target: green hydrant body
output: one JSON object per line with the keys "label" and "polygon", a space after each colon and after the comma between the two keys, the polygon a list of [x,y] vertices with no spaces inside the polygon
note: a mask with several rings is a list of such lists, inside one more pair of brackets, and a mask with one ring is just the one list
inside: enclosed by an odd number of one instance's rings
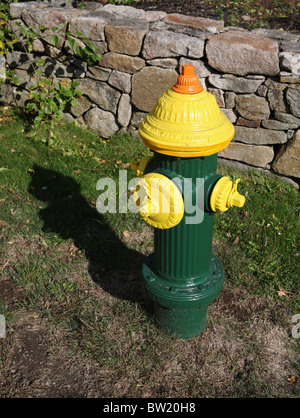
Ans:
{"label": "green hydrant body", "polygon": [[[140,208],[139,212],[146,222],[155,227],[154,234],[154,252],[147,260],[142,269],[142,280],[146,295],[158,324],[169,334],[186,339],[200,335],[206,327],[208,305],[218,296],[222,289],[224,276],[221,264],[212,254],[212,244],[214,213],[219,210],[227,210],[231,205],[243,206],[245,200],[236,190],[237,183],[232,183],[228,178],[216,174],[217,166],[217,148],[229,143],[233,136],[232,124],[219,110],[212,95],[202,90],[192,77],[196,77],[192,66],[183,66],[183,72],[173,90],[166,93],[173,98],[159,101],[155,108],[141,124],[139,132],[144,141],[154,152],[154,157],[132,165],[141,181],[135,192]],[[213,108],[213,118],[207,117],[208,121],[203,121],[203,116],[209,114],[209,107]],[[205,134],[216,140],[209,143],[205,138]],[[169,129],[172,141],[167,143]],[[148,199],[141,198],[141,189]],[[204,92],[204,99],[209,95],[209,103],[202,98]],[[168,201],[167,210],[162,206]],[[184,92],[188,85],[189,92]],[[206,125],[211,128],[208,132]],[[171,109],[168,114],[168,105]],[[191,106],[190,100],[194,101]]]}

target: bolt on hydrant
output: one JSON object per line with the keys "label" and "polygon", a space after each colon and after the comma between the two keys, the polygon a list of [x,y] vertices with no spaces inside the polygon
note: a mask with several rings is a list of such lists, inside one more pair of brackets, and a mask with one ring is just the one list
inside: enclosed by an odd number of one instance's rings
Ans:
{"label": "bolt on hydrant", "polygon": [[243,207],[246,199],[236,191],[239,180],[233,183],[228,177],[217,174],[217,153],[227,147],[234,136],[234,127],[227,117],[221,112],[213,95],[202,88],[192,65],[184,65],[175,85],[163,94],[152,111],[144,118],[139,127],[139,134],[145,143],[154,153],[154,157],[147,157],[139,162],[133,160],[131,166],[139,178],[133,197],[140,215],[150,225],[154,227],[154,252],[143,265],[142,274],[142,282],[154,316],[160,325],[167,333],[186,339],[200,335],[206,327],[208,304],[217,298],[222,289],[224,278],[223,268],[217,258],[212,255],[212,239],[214,214],[218,211],[223,212],[233,206]]}

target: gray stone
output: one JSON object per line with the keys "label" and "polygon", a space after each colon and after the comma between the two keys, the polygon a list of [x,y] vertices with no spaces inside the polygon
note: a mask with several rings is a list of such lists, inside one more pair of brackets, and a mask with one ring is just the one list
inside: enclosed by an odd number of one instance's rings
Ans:
{"label": "gray stone", "polygon": [[282,42],[279,47],[281,52],[287,52],[296,53],[300,53],[300,42]]}
{"label": "gray stone", "polygon": [[280,91],[286,90],[287,84],[276,82],[270,78],[268,78],[265,82],[265,86],[269,89]]}
{"label": "gray stone", "polygon": [[101,41],[105,41],[105,37],[104,30],[106,24],[109,23],[109,19],[98,17],[93,17],[82,16],[71,19],[69,26],[69,30],[73,35],[77,32],[81,32],[83,34],[79,37],[87,37],[92,40]]}
{"label": "gray stone", "polygon": [[22,52],[16,51],[12,51],[14,52],[7,52],[6,56],[7,60],[7,64],[13,69],[17,68],[20,69],[27,70],[31,68],[33,68],[33,62],[36,58],[37,57],[33,54],[29,53],[29,54]]}
{"label": "gray stone", "polygon": [[300,85],[299,88],[293,87],[288,88],[286,96],[288,104],[290,105],[291,112],[294,116],[299,117],[300,117]]}
{"label": "gray stone", "polygon": [[260,126],[261,121],[257,121],[245,119],[246,118],[239,117],[237,123],[237,125],[252,128],[259,128]]}
{"label": "gray stone", "polygon": [[235,123],[237,121],[237,117],[235,113],[234,113],[232,109],[227,109],[221,108],[220,110],[225,114],[230,121],[230,122]]}
{"label": "gray stone", "polygon": [[118,16],[122,18],[143,19],[144,15],[145,15],[145,11],[141,9],[137,9],[133,7],[128,6],[108,4],[103,7],[104,12],[112,14],[113,17]]}
{"label": "gray stone", "polygon": [[67,121],[65,122],[71,123],[75,121],[75,119],[71,114],[66,112],[62,112],[61,115],[62,120]]}
{"label": "gray stone", "polygon": [[300,118],[296,118],[296,117],[290,114],[279,112],[275,111],[275,118],[281,121],[282,122],[290,124],[295,124],[299,126],[300,126]]}
{"label": "gray stone", "polygon": [[130,74],[113,70],[108,80],[109,84],[125,93],[130,93],[131,91],[131,80],[132,76]]}
{"label": "gray stone", "polygon": [[272,110],[281,112],[285,113],[289,110],[288,109],[285,99],[285,96],[283,91],[275,90],[270,89],[267,94],[268,102],[269,100],[270,107]]}
{"label": "gray stone", "polygon": [[44,53],[45,51],[45,47],[43,43],[40,39],[36,39],[33,41],[32,48],[33,46],[33,51],[35,52]]}
{"label": "gray stone", "polygon": [[121,94],[109,86],[104,82],[97,81],[89,79],[85,79],[80,81],[79,89],[91,100],[104,110],[106,110],[111,112],[116,113],[118,104]]}
{"label": "gray stone", "polygon": [[118,126],[115,121],[114,115],[111,113],[95,107],[87,112],[84,117],[84,121],[88,127],[103,137],[108,138],[115,134],[119,130]]}
{"label": "gray stone", "polygon": [[224,33],[218,34],[209,39],[206,48],[206,53],[209,65],[221,72],[241,75],[252,74],[275,75],[279,72],[278,45],[277,43],[258,35],[252,33],[239,31],[229,31]]}
{"label": "gray stone", "polygon": [[77,99],[77,103],[76,105],[71,107],[71,112],[73,116],[78,117],[87,111],[91,108],[92,104],[85,96],[81,96]]}
{"label": "gray stone", "polygon": [[10,105],[13,101],[13,91],[14,87],[7,83],[3,84],[0,83],[0,101],[1,105]]}
{"label": "gray stone", "polygon": [[265,167],[274,159],[274,154],[273,147],[263,146],[257,146],[232,142],[228,146],[228,147],[218,153],[218,156],[224,158],[241,161],[247,164],[258,167]]}
{"label": "gray stone", "polygon": [[182,65],[188,64],[189,65],[194,65],[195,73],[198,77],[200,81],[200,79],[208,77],[211,73],[207,68],[202,61],[198,60],[194,60],[182,57],[179,61],[179,70],[181,73],[182,67]]}
{"label": "gray stone", "polygon": [[33,54],[28,54],[21,52],[16,51],[7,53],[7,61],[10,67],[14,69],[25,70],[33,70],[34,67],[33,62],[38,58],[43,58],[45,61],[44,65],[38,67],[41,73],[47,77],[74,77],[80,77],[84,76],[84,70],[78,68],[67,61],[63,64],[55,59],[45,56],[41,56]]}
{"label": "gray stone", "polygon": [[103,60],[99,62],[100,66],[113,69],[131,74],[141,70],[145,65],[145,61],[138,57],[134,57],[122,54],[112,53],[114,52],[109,52],[103,56]]}
{"label": "gray stone", "polygon": [[101,81],[106,81],[108,80],[111,73],[111,70],[109,69],[97,66],[92,66],[90,67],[89,68],[87,74],[88,77]]}
{"label": "gray stone", "polygon": [[239,126],[235,126],[235,132],[234,141],[250,144],[257,145],[262,145],[281,144],[286,143],[287,139],[286,133],[282,131],[271,130],[259,128],[251,128]]}
{"label": "gray stone", "polygon": [[174,58],[159,58],[155,59],[149,60],[147,62],[148,65],[169,69],[174,69],[176,68],[178,64],[176,59]]}
{"label": "gray stone", "polygon": [[287,32],[283,30],[277,29],[258,28],[252,30],[253,33],[278,41],[293,42],[297,42],[300,38],[300,36]]}
{"label": "gray stone", "polygon": [[298,76],[300,76],[300,53],[282,52],[279,54],[280,60],[280,65],[281,69],[289,71],[291,71],[293,75]]}
{"label": "gray stone", "polygon": [[252,94],[247,95],[237,95],[235,101],[236,105],[236,109],[241,116],[247,119],[254,120],[259,120],[266,119],[270,116],[270,111],[268,103],[265,98],[256,96]]}
{"label": "gray stone", "polygon": [[6,78],[6,60],[4,56],[5,55],[0,55],[0,80],[5,80]]}
{"label": "gray stone", "polygon": [[[22,70],[16,69],[15,72],[14,76],[18,79],[18,84],[17,82],[18,87],[23,88],[28,90],[29,88],[28,84],[31,78],[27,71],[26,70]],[[37,81],[35,79],[35,85],[37,85]]]}
{"label": "gray stone", "polygon": [[280,72],[280,82],[284,83],[293,84],[300,84],[300,77],[298,76],[294,76],[290,73],[284,72]]}
{"label": "gray stone", "polygon": [[168,31],[177,33],[181,33],[186,35],[200,39],[204,41],[208,39],[213,36],[213,32],[203,31],[194,27],[184,26],[186,25],[179,25],[170,23],[166,23],[165,19],[153,23],[152,25],[151,23],[151,30],[156,31]]}
{"label": "gray stone", "polygon": [[261,85],[258,89],[256,93],[258,95],[262,97],[266,97],[268,90],[266,86],[265,85]]}
{"label": "gray stone", "polygon": [[23,11],[28,11],[37,8],[44,8],[48,7],[48,4],[44,3],[39,3],[35,1],[29,1],[31,2],[21,3],[11,3],[9,6],[9,12],[11,17],[14,18],[20,18],[22,14]]}
{"label": "gray stone", "polygon": [[147,113],[145,112],[134,111],[132,115],[131,121],[130,122],[133,127],[138,128],[140,124],[144,119],[147,115]]}
{"label": "gray stone", "polygon": [[207,91],[211,93],[215,98],[217,103],[220,108],[224,108],[225,107],[224,94],[222,90],[213,88],[208,88]]}
{"label": "gray stone", "polygon": [[225,90],[229,90],[238,93],[252,93],[256,92],[258,88],[263,82],[265,78],[259,79],[255,79],[245,78],[228,75],[223,76],[221,75],[213,74],[209,76],[209,82],[215,87]]}
{"label": "gray stone", "polygon": [[151,111],[154,107],[158,100],[162,95],[165,91],[172,87],[176,82],[178,77],[177,73],[173,70],[164,69],[156,67],[145,67],[139,72],[133,75],[132,82],[132,103],[139,109],[145,111]]}
{"label": "gray stone", "polygon": [[121,97],[118,108],[117,118],[118,116],[118,122],[122,127],[126,127],[129,125],[132,113],[132,109],[130,101],[130,96],[127,94],[123,94]]}
{"label": "gray stone", "polygon": [[[22,18],[26,25],[32,27],[40,35],[42,39],[51,44],[52,44],[50,37],[54,35],[58,36],[58,42],[57,47],[60,48],[62,47],[65,39],[66,26],[69,21],[80,13],[80,9],[64,8],[49,8],[41,9],[37,8],[32,10],[24,10],[22,13]],[[66,24],[61,30],[57,30],[52,33],[52,30],[43,32],[39,30],[39,26],[44,26],[51,29],[60,25],[61,24]]]}
{"label": "gray stone", "polygon": [[23,108],[32,100],[30,97],[30,93],[26,90],[16,87],[14,87],[13,90],[13,101],[14,105],[18,107]]}
{"label": "gray stone", "polygon": [[149,31],[145,38],[144,42],[144,46],[142,50],[142,56],[147,59],[184,56],[192,58],[202,58],[204,51],[204,41],[197,38],[191,37],[183,34],[171,32],[159,31]]}
{"label": "gray stone", "polygon": [[113,52],[130,55],[134,56],[139,55],[142,45],[143,40],[149,28],[148,22],[144,21],[129,19],[121,19],[112,22],[106,25],[105,30],[106,39],[108,44],[109,50]]}
{"label": "gray stone", "polygon": [[298,125],[296,124],[286,123],[276,120],[263,120],[262,122],[262,126],[265,128],[273,130],[282,130],[297,129]]}
{"label": "gray stone", "polygon": [[223,29],[224,27],[224,21],[220,20],[215,20],[207,18],[190,16],[177,13],[172,14],[167,14],[165,21],[174,25],[185,26],[194,28],[199,29],[202,31],[209,31],[215,33]]}
{"label": "gray stone", "polygon": [[164,19],[166,17],[167,13],[160,11],[152,10],[148,10],[150,11],[146,11],[144,15],[142,16],[143,20],[145,20],[150,23],[156,22],[156,21]]}
{"label": "gray stone", "polygon": [[225,92],[225,104],[226,108],[230,109],[234,108],[235,104],[235,100],[236,94],[232,92]]}
{"label": "gray stone", "polygon": [[282,147],[278,154],[277,154],[274,162],[271,167],[278,173],[289,176],[300,178],[300,129],[294,135],[292,139],[288,142],[286,146]]}

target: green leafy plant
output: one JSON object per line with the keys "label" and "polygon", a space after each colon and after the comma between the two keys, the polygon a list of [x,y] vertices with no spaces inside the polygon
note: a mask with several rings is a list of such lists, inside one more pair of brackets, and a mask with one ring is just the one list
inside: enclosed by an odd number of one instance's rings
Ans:
{"label": "green leafy plant", "polygon": [[0,55],[6,54],[6,52],[13,49],[13,45],[17,42],[18,39],[16,35],[9,24],[10,17],[9,14],[9,5],[11,2],[10,0],[3,4],[0,4]]}
{"label": "green leafy plant", "polygon": [[[52,77],[44,77],[42,68],[45,64],[45,59],[37,57],[31,66],[32,85],[30,87],[30,91],[29,102],[25,105],[26,113],[31,115],[33,122],[33,136],[36,138],[38,133],[41,141],[51,146],[55,137],[53,131],[54,126],[68,107],[75,106],[78,98],[83,94],[77,87],[81,84],[77,81],[71,82],[67,80],[59,81]],[[0,32],[0,50],[7,52],[8,49],[13,49],[13,45],[17,41],[21,43],[23,49],[28,53],[34,52],[34,41],[38,39],[41,40],[47,35],[47,42],[56,47],[59,43],[60,39],[60,33],[64,30],[64,47],[67,48],[90,66],[102,59],[100,51],[88,37],[83,37],[81,32],[72,33],[66,30],[66,24],[62,23],[51,28],[44,26],[40,26],[36,29],[31,26],[27,26],[17,22],[19,37],[14,31],[10,23],[10,17],[8,11],[9,3],[3,8],[3,17],[1,13],[0,29],[4,25],[5,31]],[[7,73],[1,78],[2,82],[7,81],[18,86],[18,80],[13,71]],[[2,14],[2,5],[0,11]]]}
{"label": "green leafy plant", "polygon": [[[75,106],[77,102],[77,98],[81,96],[83,92],[78,89],[79,81],[69,82],[67,80],[60,82],[53,83],[52,79],[46,78],[42,78],[41,75],[37,81],[37,86],[30,86],[31,91],[30,95],[33,101],[28,103],[26,106],[27,111],[32,113],[34,118],[34,128],[38,128],[42,124],[46,129],[47,135],[45,139],[42,135],[41,140],[51,146],[55,137],[53,130],[57,120],[61,119],[63,113],[67,106]],[[40,66],[44,65],[44,60],[41,59],[36,62],[36,65]],[[39,132],[35,129],[35,135]],[[36,70],[37,75],[41,73]]]}

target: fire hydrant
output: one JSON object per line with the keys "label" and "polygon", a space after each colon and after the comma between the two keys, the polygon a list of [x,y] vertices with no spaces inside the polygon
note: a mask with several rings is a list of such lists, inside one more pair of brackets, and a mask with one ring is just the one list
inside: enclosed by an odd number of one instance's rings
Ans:
{"label": "fire hydrant", "polygon": [[202,88],[192,65],[184,65],[175,85],[163,94],[152,111],[144,118],[139,127],[139,134],[145,144],[154,152],[154,156],[147,157],[139,162],[133,160],[131,166],[139,179],[133,198],[143,219],[154,228],[154,253],[148,257],[142,268],[142,282],[154,317],[166,332],[180,338],[187,339],[200,335],[206,328],[208,305],[217,298],[223,287],[224,275],[223,269],[217,258],[212,255],[212,239],[214,214],[218,211],[223,212],[233,206],[243,207],[245,198],[236,191],[239,180],[232,182],[228,177],[217,174],[217,153],[228,146],[234,135],[234,127],[227,117],[221,112],[213,95]]}

